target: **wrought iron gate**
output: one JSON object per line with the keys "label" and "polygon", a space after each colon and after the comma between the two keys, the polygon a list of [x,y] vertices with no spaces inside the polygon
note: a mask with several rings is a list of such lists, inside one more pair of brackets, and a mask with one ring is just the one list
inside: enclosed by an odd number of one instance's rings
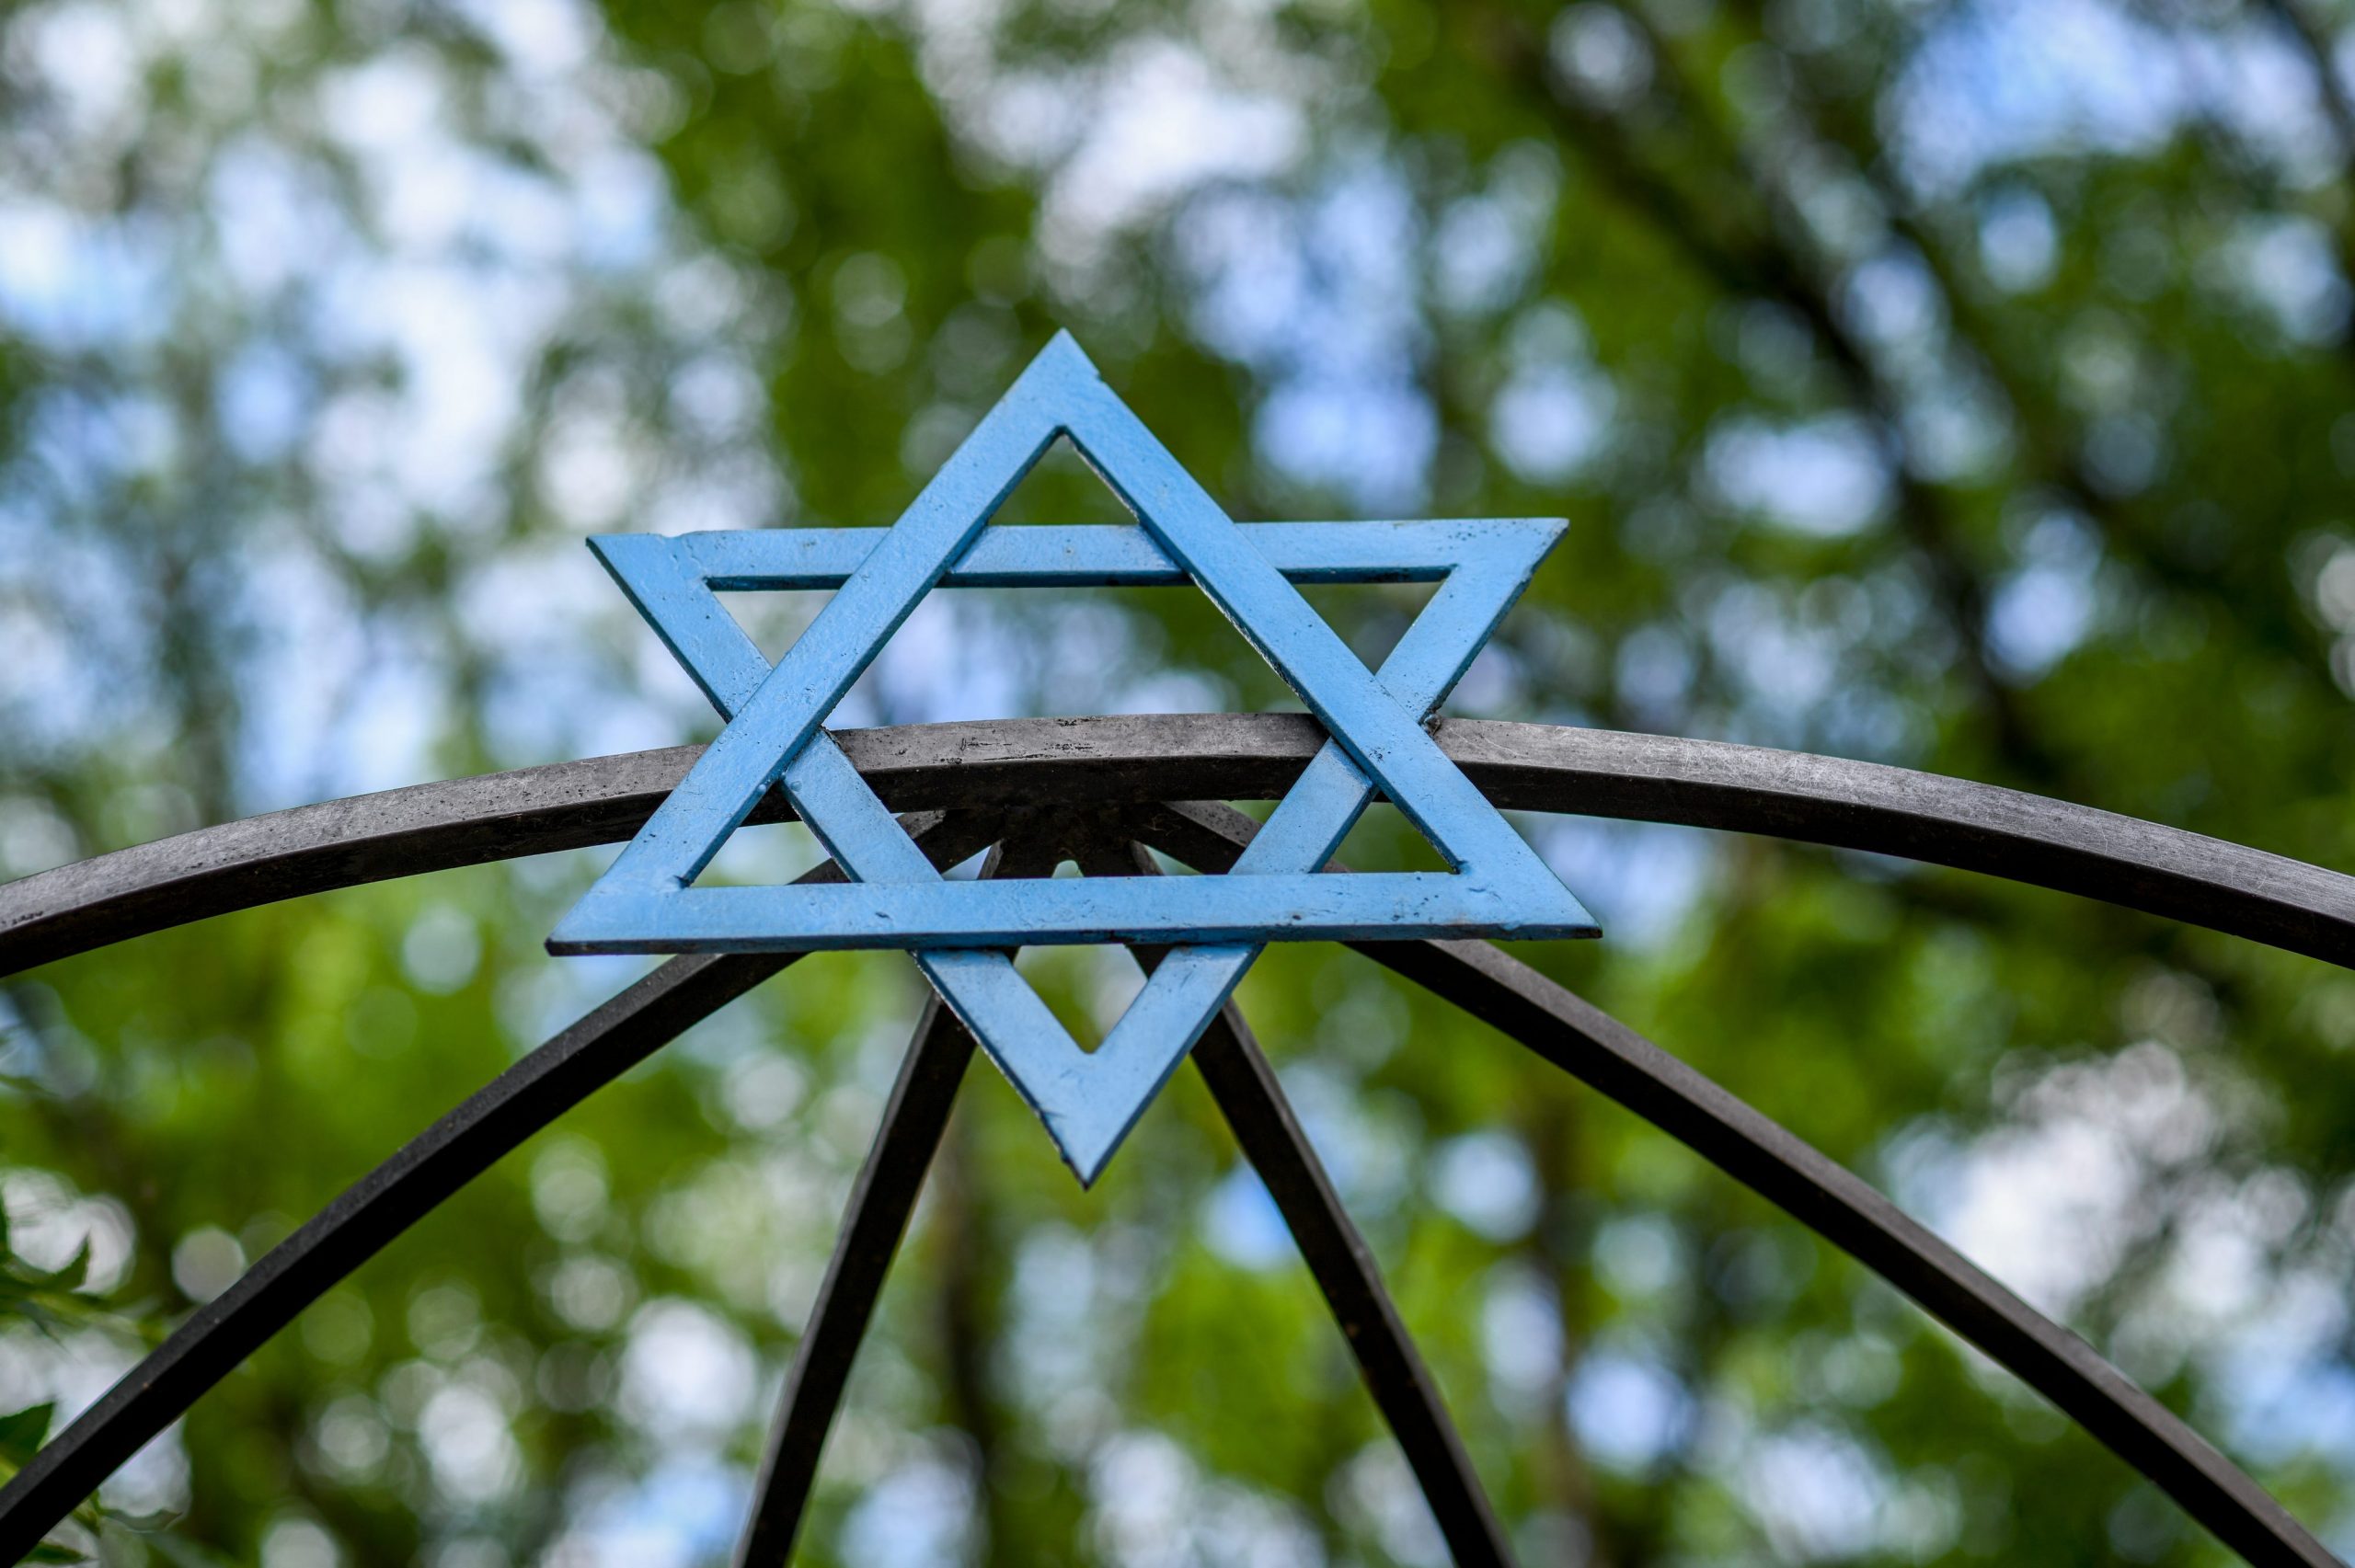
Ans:
{"label": "wrought iron gate", "polygon": [[[1434,727],[1442,748],[1496,806],[1731,830],[1910,858],[2068,891],[2355,967],[2355,879],[2261,852],[2078,806],[1903,769],[1712,742],[1494,722],[1450,721]],[[2338,1562],[2243,1471],[2072,1333],[2023,1302],[1844,1168],[1671,1055],[1486,942],[1437,940],[1354,944],[1654,1124],[1866,1265],[2075,1419],[2232,1548],[2255,1563]],[[204,1306],[0,1490],[0,1561],[20,1558],[101,1482],[297,1313],[498,1159],[702,1018],[796,961],[790,953],[674,957],[532,1052],[344,1193]],[[414,787],[258,817],[109,854],[0,887],[0,974],[234,910],[371,881],[615,841],[636,832],[698,755],[684,747]],[[1304,715],[1240,715],[997,722],[842,732],[841,748],[938,865],[992,848],[990,875],[1034,876],[1072,857],[1091,876],[1151,875],[1146,845],[1203,871],[1224,870],[1252,836],[1254,820],[1217,801],[1280,796],[1324,743],[1324,730]],[[1230,1004],[1192,1052],[1196,1065],[1291,1227],[1459,1562],[1508,1562],[1509,1547],[1429,1374],[1247,1026]],[[921,1021],[862,1172],[787,1383],[738,1561],[771,1564],[787,1559],[849,1369],[973,1046],[936,1001]],[[752,820],[781,820],[790,809],[774,794]]]}

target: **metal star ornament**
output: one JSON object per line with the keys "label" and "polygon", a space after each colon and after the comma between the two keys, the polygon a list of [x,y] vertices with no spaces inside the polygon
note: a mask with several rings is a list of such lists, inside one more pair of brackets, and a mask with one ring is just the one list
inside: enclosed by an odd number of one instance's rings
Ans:
{"label": "metal star ornament", "polygon": [[[1567,525],[1556,519],[1239,525],[1228,519],[1109,388],[1068,334],[1048,344],[890,529],[787,529],[593,539],[599,556],[729,722],[720,735],[547,940],[554,954],[904,949],[1032,1107],[1082,1182],[1090,1182],[1269,941],[1596,937],[1595,922],[1423,728]],[[1223,876],[946,881],[845,758],[822,722],[922,598],[934,588],[1178,584],[1199,584],[1322,723],[1330,737],[1243,855]],[[1174,947],[1097,1050],[1082,1050],[1017,970],[1007,948],[1114,941]],[[779,787],[851,880],[838,885],[701,887],[695,878],[770,788]],[[1069,439],[1137,519],[1137,526],[990,528],[996,509],[1058,438]],[[1377,671],[1369,670],[1302,597],[1294,583],[1437,581],[1439,589]],[[1390,799],[1449,862],[1451,872],[1331,875],[1319,869],[1376,796]],[[774,667],[715,596],[720,590],[834,588],[838,591]]]}

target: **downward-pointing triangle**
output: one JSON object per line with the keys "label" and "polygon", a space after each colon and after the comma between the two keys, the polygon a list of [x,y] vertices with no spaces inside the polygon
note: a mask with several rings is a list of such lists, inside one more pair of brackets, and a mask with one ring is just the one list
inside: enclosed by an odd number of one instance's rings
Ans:
{"label": "downward-pointing triangle", "polygon": [[[733,951],[886,946],[910,948],[932,983],[1035,1109],[1084,1183],[1093,1178],[1269,939],[1597,935],[1591,919],[1420,727],[1460,676],[1563,527],[1553,520],[1238,526],[1225,518],[1107,387],[1068,337],[1057,336],[890,530],[787,530],[593,541],[609,568],[730,723],[549,941],[551,951]],[[1326,725],[1331,737],[1233,871],[1221,877],[943,883],[819,724],[923,595],[935,586],[1199,583]],[[1006,948],[1105,940],[1176,946],[1097,1051],[1083,1053],[1014,967]],[[832,887],[699,888],[693,879],[772,784],[778,784],[855,882]],[[991,514],[1053,440],[1066,434],[1140,520],[1141,527],[988,528]],[[1368,671],[1302,600],[1293,581],[1437,580],[1441,588],[1376,673]],[[1455,869],[1336,877],[1315,872],[1378,790],[1388,795]],[[715,597],[717,589],[838,587],[804,635],[772,667]]]}

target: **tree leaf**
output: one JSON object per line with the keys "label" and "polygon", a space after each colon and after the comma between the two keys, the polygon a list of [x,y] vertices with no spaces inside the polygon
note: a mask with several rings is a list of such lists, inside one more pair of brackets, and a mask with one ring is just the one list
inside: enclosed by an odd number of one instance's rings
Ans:
{"label": "tree leaf", "polygon": [[0,1459],[20,1468],[30,1461],[45,1438],[54,1415],[54,1403],[51,1401],[0,1416]]}
{"label": "tree leaf", "polygon": [[94,1561],[90,1554],[61,1542],[46,1541],[36,1547],[22,1561],[28,1563],[58,1564],[79,1564]]}

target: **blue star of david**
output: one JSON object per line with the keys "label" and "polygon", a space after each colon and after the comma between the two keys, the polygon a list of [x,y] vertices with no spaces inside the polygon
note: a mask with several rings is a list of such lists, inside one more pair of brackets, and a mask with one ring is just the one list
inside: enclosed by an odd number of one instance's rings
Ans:
{"label": "blue star of david", "polygon": [[[1564,938],[1599,935],[1591,917],[1423,728],[1565,528],[1560,519],[1237,525],[1200,489],[1109,388],[1069,336],[1058,334],[890,529],[787,529],[592,540],[608,568],[729,722],[719,736],[547,940],[556,954],[904,949],[1039,1116],[1082,1183],[1091,1182],[1269,941],[1453,937]],[[1228,874],[1193,877],[947,881],[849,762],[821,722],[932,587],[1183,584],[1198,583],[1324,725],[1330,737]],[[1083,1051],[1014,967],[1010,947],[1110,942],[1162,944],[1174,948],[1095,1052]],[[697,887],[695,880],[772,785],[781,788],[851,881],[829,886]],[[994,511],[1058,437],[1068,438],[1137,518],[1140,526],[989,528]],[[1437,592],[1376,672],[1368,670],[1292,586],[1302,582],[1437,581]],[[1449,862],[1451,872],[1330,875],[1320,870],[1377,793],[1392,801]],[[837,592],[774,668],[715,596],[721,590],[834,587]]]}

